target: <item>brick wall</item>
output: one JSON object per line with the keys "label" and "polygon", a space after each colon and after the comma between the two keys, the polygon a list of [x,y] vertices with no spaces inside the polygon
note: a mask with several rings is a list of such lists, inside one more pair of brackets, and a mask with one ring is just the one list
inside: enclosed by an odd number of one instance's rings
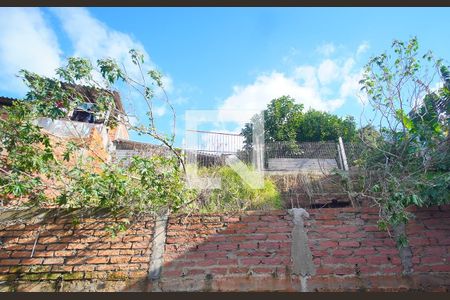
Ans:
{"label": "brick wall", "polygon": [[[221,215],[215,214],[170,216],[167,225],[161,277],[156,281],[148,280],[154,221],[150,217],[133,225],[130,229],[114,238],[109,235],[106,227],[115,221],[110,218],[97,216],[84,219],[80,224],[74,227],[70,217],[57,217],[45,218],[35,224],[4,225],[0,230],[1,244],[0,255],[0,290],[75,290],[206,291],[236,291],[240,290],[277,291],[414,290],[450,290],[450,206],[419,210],[416,217],[406,228],[410,243],[411,258],[404,256],[386,232],[380,232],[376,225],[378,210],[370,208],[332,208],[309,210],[310,217],[305,220],[304,227],[314,269],[313,273],[304,275],[294,272],[293,263],[300,255],[291,250],[292,245],[299,242],[293,233],[294,223],[293,217],[286,210],[249,212],[238,215]],[[408,263],[412,264],[411,273],[405,274]],[[35,252],[30,258],[34,246]]]}
{"label": "brick wall", "polygon": [[[108,228],[117,223],[120,219],[107,217],[83,218],[80,224],[75,225],[73,216],[65,217],[47,217],[42,221],[32,224],[20,224],[3,227],[0,231],[1,244],[0,249],[0,281],[5,281],[9,283],[3,290],[31,291],[36,290],[113,290],[122,289],[138,280],[146,278],[148,271],[149,258],[151,254],[151,241],[154,221],[150,218],[142,220],[134,224],[125,232],[112,237]],[[83,283],[69,284],[77,281],[83,281]]]}

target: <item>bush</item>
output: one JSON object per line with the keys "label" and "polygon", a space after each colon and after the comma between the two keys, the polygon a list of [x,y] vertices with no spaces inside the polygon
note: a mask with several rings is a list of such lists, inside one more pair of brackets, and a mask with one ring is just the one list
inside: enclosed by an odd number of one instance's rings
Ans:
{"label": "bush", "polygon": [[260,189],[253,189],[246,183],[242,179],[230,166],[221,166],[210,168],[199,168],[198,172],[200,176],[217,177],[221,179],[221,188],[201,191],[197,191],[197,200],[189,208],[201,212],[241,211],[244,210],[259,210],[282,209],[281,197],[274,182],[269,178],[264,179],[264,187]]}

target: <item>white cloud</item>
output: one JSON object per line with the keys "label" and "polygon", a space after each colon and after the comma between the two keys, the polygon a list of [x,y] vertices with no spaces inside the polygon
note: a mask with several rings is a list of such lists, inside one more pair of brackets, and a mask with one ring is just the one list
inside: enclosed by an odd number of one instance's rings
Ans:
{"label": "white cloud", "polygon": [[20,79],[16,77],[20,69],[26,69],[47,76],[53,76],[56,68],[60,66],[61,62],[60,57],[61,53],[55,33],[53,31],[45,21],[42,11],[36,8],[0,8],[0,89],[10,91],[18,95],[22,95],[27,89]]}
{"label": "white cloud", "polygon": [[[232,94],[228,97],[219,105],[219,109],[223,111],[221,115],[228,120],[241,124],[249,121],[254,112],[263,110],[271,100],[284,95],[288,95],[295,99],[297,103],[303,104],[306,110],[310,108],[323,111],[333,111],[342,106],[348,99],[357,100],[364,103],[364,98],[359,91],[360,87],[359,82],[362,74],[360,69],[355,69],[356,61],[356,56],[350,56],[332,60],[328,58],[324,59],[316,65],[303,65],[297,66],[291,74],[275,71],[257,76],[252,84],[244,85],[238,85],[233,87]],[[331,53],[331,47],[327,47],[329,48],[327,53]]]}
{"label": "white cloud", "polygon": [[334,81],[339,78],[340,74],[339,75],[340,70],[335,61],[329,59],[325,59],[320,65],[318,69],[318,78],[320,82],[320,83],[325,85]]}
{"label": "white cloud", "polygon": [[[95,63],[96,59],[109,57],[115,59],[120,65],[124,67],[130,76],[134,79],[141,80],[141,75],[139,70],[132,62],[129,54],[129,50],[134,49],[142,53],[144,56],[145,63],[143,67],[144,74],[151,69],[159,69],[151,60],[143,45],[127,34],[113,29],[92,16],[87,9],[81,8],[56,8],[52,10],[56,15],[60,21],[72,44],[74,51],[73,55],[88,58]],[[173,88],[173,82],[169,75],[165,75],[162,79],[166,91],[170,92]],[[159,91],[155,91],[158,95]]]}
{"label": "white cloud", "polygon": [[359,45],[357,50],[356,55],[359,55],[365,53],[370,47],[369,43],[366,41],[365,41]]}
{"label": "white cloud", "polygon": [[326,43],[316,48],[316,51],[320,54],[325,56],[329,56],[335,52],[336,48],[334,44],[332,43]]}
{"label": "white cloud", "polygon": [[[51,10],[58,18],[73,47],[73,52],[70,56],[76,56],[88,58],[95,64],[97,59],[106,58],[112,58],[116,60],[121,67],[125,68],[129,76],[135,80],[142,82],[141,75],[139,68],[132,63],[129,51],[133,49],[137,50],[144,55],[143,72],[148,85],[152,80],[145,74],[152,69],[159,69],[150,58],[150,56],[141,43],[128,34],[112,29],[91,15],[87,9],[81,8],[56,8]],[[129,87],[124,86],[120,88],[126,111],[135,115],[135,122],[140,122],[147,123],[147,115],[148,107],[142,95],[133,90],[129,91]],[[164,73],[162,80],[165,91],[170,95],[174,91],[172,78],[168,75]],[[161,117],[166,114],[166,109],[163,105],[158,107],[154,106],[154,116]],[[155,93],[156,99],[163,99],[165,96],[160,88],[155,88]],[[97,79],[101,79],[98,74]]]}
{"label": "white cloud", "polygon": [[[229,97],[225,99],[219,109],[223,111],[222,116],[228,120],[241,124],[248,122],[255,111],[260,111],[266,108],[266,105],[273,99],[284,95],[288,95],[294,98],[299,103],[303,103],[306,109],[311,108],[322,110],[331,110],[335,109],[343,104],[343,99],[324,99],[319,91],[316,87],[316,81],[311,76],[311,74],[305,73],[303,78],[303,84],[294,77],[287,76],[286,74],[278,72],[271,72],[273,73],[258,76],[254,83],[244,86],[237,86],[233,87],[233,94]],[[313,71],[308,67],[302,67],[295,72],[301,72],[302,69],[308,72]],[[236,109],[239,109],[239,113],[236,113]]]}

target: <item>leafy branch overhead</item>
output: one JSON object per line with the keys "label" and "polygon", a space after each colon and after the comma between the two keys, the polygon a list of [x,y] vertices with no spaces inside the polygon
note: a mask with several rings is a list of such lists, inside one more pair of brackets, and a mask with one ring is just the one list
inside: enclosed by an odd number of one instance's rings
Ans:
{"label": "leafy branch overhead", "polygon": [[[24,99],[13,103],[11,107],[6,108],[5,118],[0,119],[0,196],[5,199],[41,206],[58,206],[68,208],[106,208],[114,212],[125,209],[132,214],[146,213],[163,209],[176,209],[191,198],[190,193],[184,185],[183,176],[184,161],[179,152],[173,145],[175,138],[175,113],[164,90],[162,74],[155,70],[144,72],[144,56],[135,50],[130,50],[131,60],[138,70],[140,75],[138,79],[130,77],[124,67],[120,67],[113,59],[108,58],[97,60],[96,69],[89,60],[82,58],[68,58],[67,65],[56,70],[57,78],[47,78],[26,70],[20,71],[20,75],[29,90]],[[139,133],[147,135],[162,143],[169,151],[170,155],[163,157],[158,156],[150,158],[134,157],[129,165],[113,164],[97,153],[94,147],[81,138],[61,139],[42,129],[36,121],[41,118],[60,119],[69,120],[69,113],[81,104],[95,102],[95,111],[105,115],[104,125],[112,127],[122,124]],[[141,95],[148,107],[148,116],[147,125],[134,125],[130,123],[124,112],[115,105],[116,93],[114,87],[120,84],[124,84]],[[171,136],[158,131],[152,112],[152,106],[156,88],[162,90],[163,100],[173,109],[173,130]]]}
{"label": "leafy branch overhead", "polygon": [[[378,136],[362,140],[365,146],[359,161],[363,182],[363,192],[380,205],[382,219],[380,223],[383,228],[390,224],[394,225],[406,222],[410,216],[406,209],[412,205],[421,206],[440,205],[450,201],[450,174],[449,129],[450,121],[449,90],[450,82],[449,71],[441,59],[435,59],[431,52],[420,54],[418,39],[412,38],[408,42],[394,41],[392,45],[392,51],[373,57],[366,66],[360,83],[368,98],[368,104],[374,112],[370,127],[379,132]],[[433,91],[432,86],[442,86]]]}

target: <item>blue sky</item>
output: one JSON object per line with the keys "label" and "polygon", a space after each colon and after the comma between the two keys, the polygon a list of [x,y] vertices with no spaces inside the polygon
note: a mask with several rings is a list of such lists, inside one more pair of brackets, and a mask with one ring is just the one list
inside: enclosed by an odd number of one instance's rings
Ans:
{"label": "blue sky", "polygon": [[[184,126],[184,114],[186,110],[234,110],[229,116],[232,122],[226,123],[205,124],[201,129],[228,131],[236,131],[254,110],[262,109],[273,98],[288,94],[307,107],[329,111],[341,116],[352,115],[359,121],[362,105],[358,97],[358,82],[362,68],[369,58],[389,48],[393,39],[405,40],[417,35],[422,51],[430,49],[438,56],[448,60],[450,55],[449,8],[102,8],[52,9],[26,8],[20,9],[0,8],[0,95],[21,97],[25,89],[14,76],[21,67],[51,76],[54,69],[64,63],[65,58],[76,55],[94,59],[109,56],[122,61],[130,48],[140,48],[146,55],[149,68],[155,67],[164,72],[170,98],[177,110],[177,144],[181,143]],[[144,121],[144,107],[134,95],[122,90],[128,112]],[[161,100],[156,106],[160,128],[166,132],[170,129],[170,113]],[[131,138],[143,141],[148,139],[133,134]]]}

